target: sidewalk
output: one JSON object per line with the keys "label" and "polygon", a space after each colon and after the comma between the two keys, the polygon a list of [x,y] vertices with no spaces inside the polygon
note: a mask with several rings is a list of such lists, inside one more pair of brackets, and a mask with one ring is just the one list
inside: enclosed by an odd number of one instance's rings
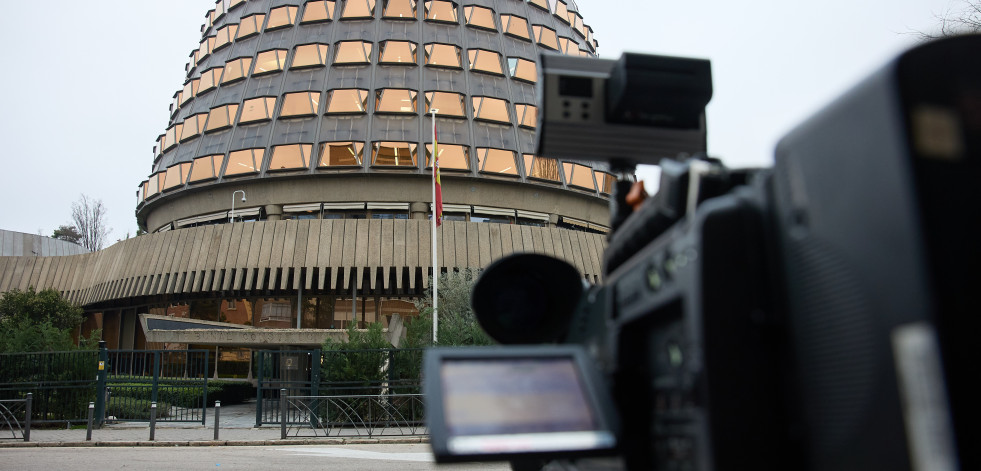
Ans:
{"label": "sidewalk", "polygon": [[207,425],[195,423],[156,422],[154,442],[149,440],[150,427],[148,422],[118,423],[106,424],[100,429],[92,430],[92,441],[86,441],[87,429],[32,429],[30,442],[6,438],[0,439],[0,448],[27,447],[74,447],[195,446],[223,446],[314,445],[333,444],[337,445],[386,443],[399,444],[428,443],[428,436],[409,436],[405,437],[391,436],[370,438],[351,435],[313,438],[305,437],[281,439],[281,428],[277,425],[267,425],[259,428],[255,428],[255,404],[253,403],[222,407],[219,428],[219,440],[214,440],[214,408],[209,408],[207,412]]}

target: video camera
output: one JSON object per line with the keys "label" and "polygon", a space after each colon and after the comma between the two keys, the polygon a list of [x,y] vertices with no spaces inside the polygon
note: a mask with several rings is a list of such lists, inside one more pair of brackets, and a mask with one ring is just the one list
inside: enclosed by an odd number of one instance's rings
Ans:
{"label": "video camera", "polygon": [[629,179],[619,182],[612,203],[613,228],[605,255],[603,285],[587,286],[569,263],[537,254],[514,255],[488,266],[473,291],[473,305],[481,324],[503,347],[429,350],[425,362],[428,425],[436,461],[509,460],[518,468],[706,470],[720,469],[889,470],[980,469],[967,429],[970,318],[979,312],[975,292],[981,284],[981,84],[981,36],[965,36],[932,42],[909,50],[784,137],[777,146],[773,168],[733,170],[706,156],[704,107],[712,94],[708,61],[628,54],[616,62],[546,55],[541,62],[539,154],[607,161],[620,175],[630,175],[636,163],[660,163],[662,170],[660,191],[635,210],[625,203]]}

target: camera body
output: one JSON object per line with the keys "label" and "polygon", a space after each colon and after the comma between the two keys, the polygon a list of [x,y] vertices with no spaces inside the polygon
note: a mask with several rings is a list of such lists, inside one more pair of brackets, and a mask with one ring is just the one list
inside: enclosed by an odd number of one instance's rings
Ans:
{"label": "camera body", "polygon": [[[637,58],[626,58],[603,79],[589,66],[581,73],[607,85],[604,91],[594,83],[592,96],[604,97],[605,121],[610,127],[632,115],[630,127],[649,126],[658,154],[634,157],[644,145],[632,145],[621,154],[615,141],[595,155],[577,154],[576,158],[607,161],[623,170],[636,163],[661,162],[661,190],[636,210],[627,212],[623,191],[614,196],[613,215],[628,214],[615,224],[606,254],[603,285],[583,288],[565,280],[574,268],[536,259],[541,255],[515,255],[489,266],[474,290],[474,308],[482,325],[504,344],[563,343],[578,345],[589,357],[614,405],[616,445],[600,450],[628,469],[956,470],[978,468],[967,429],[968,332],[977,308],[973,292],[981,283],[981,224],[976,211],[981,195],[981,65],[972,59],[981,51],[981,36],[965,36],[929,43],[906,52],[783,138],[777,146],[773,169],[732,170],[707,157],[667,161],[664,154],[700,151],[693,136],[704,132],[705,68],[686,59],[652,58],[646,67],[693,77],[686,99],[657,103],[641,98],[661,116],[677,111],[678,120],[625,112],[609,89]],[[584,86],[552,86],[578,74],[570,66],[552,67],[548,56],[543,61],[544,82],[540,153],[547,156],[562,148],[549,127],[565,92],[582,98]],[[427,392],[440,390],[438,350],[427,365]],[[528,458],[563,458],[567,451],[536,450]],[[508,299],[518,272],[525,303]],[[439,394],[432,395],[430,407],[441,408]],[[574,308],[564,301],[570,294],[580,299]],[[683,83],[663,75],[661,83]]]}

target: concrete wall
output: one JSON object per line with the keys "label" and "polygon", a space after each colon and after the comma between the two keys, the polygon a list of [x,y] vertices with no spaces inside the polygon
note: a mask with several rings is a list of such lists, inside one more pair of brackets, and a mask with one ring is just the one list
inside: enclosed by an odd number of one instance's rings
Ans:
{"label": "concrete wall", "polygon": [[0,256],[61,256],[82,254],[90,252],[80,245],[65,241],[39,235],[4,230],[0,230]]}

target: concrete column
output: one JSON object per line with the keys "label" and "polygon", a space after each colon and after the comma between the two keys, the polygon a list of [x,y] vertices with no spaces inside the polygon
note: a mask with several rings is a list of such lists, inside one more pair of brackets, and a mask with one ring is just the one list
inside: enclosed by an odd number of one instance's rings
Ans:
{"label": "concrete column", "polygon": [[264,208],[266,215],[266,221],[278,221],[283,219],[283,209],[282,205],[265,205]]}
{"label": "concrete column", "polygon": [[410,212],[410,218],[414,220],[428,220],[429,203],[421,202],[414,202],[416,203],[411,203],[409,208]]}
{"label": "concrete column", "polygon": [[559,221],[559,215],[555,214],[549,214],[548,227],[553,227],[551,228],[557,227],[557,225]]}

